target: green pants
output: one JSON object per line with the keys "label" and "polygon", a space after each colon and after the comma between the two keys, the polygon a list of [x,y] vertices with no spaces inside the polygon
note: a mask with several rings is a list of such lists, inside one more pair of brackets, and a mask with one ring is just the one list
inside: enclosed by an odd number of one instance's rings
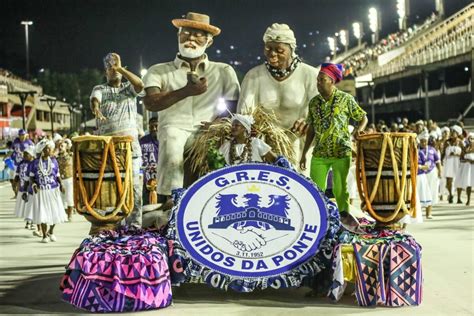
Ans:
{"label": "green pants", "polygon": [[347,187],[347,178],[350,166],[351,156],[340,158],[320,158],[312,157],[311,164],[310,177],[324,193],[326,189],[327,181],[327,176],[330,169],[333,171],[333,192],[336,199],[337,205],[340,212],[349,211],[349,195]]}

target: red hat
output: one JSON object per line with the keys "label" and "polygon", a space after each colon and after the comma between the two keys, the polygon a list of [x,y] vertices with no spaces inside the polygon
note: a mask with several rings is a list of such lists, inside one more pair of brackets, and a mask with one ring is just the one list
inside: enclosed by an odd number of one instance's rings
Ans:
{"label": "red hat", "polygon": [[323,63],[321,67],[320,71],[327,75],[334,80],[335,84],[336,83],[340,82],[343,78],[343,67],[341,64]]}

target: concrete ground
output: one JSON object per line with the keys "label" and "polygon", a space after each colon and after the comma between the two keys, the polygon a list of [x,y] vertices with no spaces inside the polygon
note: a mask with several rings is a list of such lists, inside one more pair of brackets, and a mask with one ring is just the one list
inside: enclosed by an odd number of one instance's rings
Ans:
{"label": "concrete ground", "polygon": [[[142,313],[153,313],[167,315],[313,315],[360,315],[365,314],[396,315],[474,315],[473,292],[473,257],[474,206],[441,203],[432,211],[436,219],[426,220],[423,224],[410,226],[408,230],[423,247],[423,253],[424,295],[422,304],[418,307],[400,308],[364,308],[358,307],[354,296],[349,293],[338,303],[334,304],[324,298],[316,299],[303,297],[309,290],[305,288],[286,290],[268,290],[245,294],[215,290],[205,285],[186,285],[173,289],[174,305],[162,310]],[[58,225],[55,233],[59,240],[55,243],[41,244],[39,238],[32,236],[32,232],[23,228],[24,224],[21,219],[14,218],[13,214],[14,200],[8,183],[0,183],[0,313],[17,314],[51,314],[58,313],[77,314],[83,312],[60,300],[59,282],[73,252],[88,233],[89,225],[81,216],[75,215],[72,222]]]}

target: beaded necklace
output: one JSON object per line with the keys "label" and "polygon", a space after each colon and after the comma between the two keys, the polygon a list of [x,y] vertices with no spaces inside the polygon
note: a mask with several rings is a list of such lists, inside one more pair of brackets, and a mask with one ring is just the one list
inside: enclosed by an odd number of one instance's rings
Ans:
{"label": "beaded necklace", "polygon": [[267,69],[274,78],[278,78],[280,79],[286,77],[292,73],[297,67],[301,60],[299,57],[295,57],[289,67],[285,69],[280,69],[272,66],[266,61],[265,60],[265,65]]}
{"label": "beaded necklace", "polygon": [[40,174],[44,177],[46,177],[50,175],[52,170],[52,162],[50,158],[51,157],[47,157],[47,166],[45,170],[43,163],[44,162],[43,158],[40,157],[39,164],[39,168]]}
{"label": "beaded necklace", "polygon": [[233,165],[238,161],[239,163],[250,162],[252,157],[251,152],[252,154],[251,138],[249,137],[246,142],[243,151],[241,155],[237,155],[237,143],[235,139],[231,139],[230,156],[230,164]]}

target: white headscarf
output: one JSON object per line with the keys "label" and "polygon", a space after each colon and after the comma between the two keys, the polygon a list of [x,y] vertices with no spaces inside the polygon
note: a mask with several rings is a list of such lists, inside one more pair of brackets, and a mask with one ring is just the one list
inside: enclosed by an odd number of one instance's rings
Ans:
{"label": "white headscarf", "polygon": [[56,142],[61,140],[63,139],[61,135],[57,133],[55,133],[53,137],[53,142],[56,143]]}
{"label": "white headscarf", "polygon": [[455,131],[458,135],[462,135],[462,129],[461,127],[457,125],[453,125],[451,128],[451,130]]}
{"label": "white headscarf", "polygon": [[235,114],[232,117],[232,122],[237,121],[239,121],[246,129],[249,134],[251,133],[251,127],[254,122],[254,121],[253,117],[249,115]]}
{"label": "white headscarf", "polygon": [[428,140],[429,138],[429,134],[425,131],[424,131],[417,136],[417,137],[419,141],[424,140]]}
{"label": "white headscarf", "polygon": [[441,133],[447,132],[448,134],[450,131],[449,127],[445,126],[442,128],[441,129]]}
{"label": "white headscarf", "polygon": [[55,143],[53,141],[46,138],[42,140],[36,145],[36,152],[37,154],[41,154],[46,146],[48,146],[52,149],[56,148],[55,147]]}
{"label": "white headscarf", "polygon": [[440,135],[435,131],[431,131],[429,135],[431,136],[429,137],[433,137],[435,140],[439,139]]}
{"label": "white headscarf", "polygon": [[468,135],[468,140],[470,138],[474,138],[474,132],[470,132]]}
{"label": "white headscarf", "polygon": [[290,46],[294,54],[296,47],[296,39],[293,32],[287,24],[281,24],[275,23],[268,27],[263,37],[263,40],[265,43],[270,42],[286,43]]}
{"label": "white headscarf", "polygon": [[24,149],[24,152],[28,153],[31,157],[35,158],[36,154],[35,150],[35,146],[33,145],[31,146],[29,146]]}
{"label": "white headscarf", "polygon": [[65,138],[64,141],[66,145],[66,147],[69,151],[72,147],[72,142],[69,138]]}

